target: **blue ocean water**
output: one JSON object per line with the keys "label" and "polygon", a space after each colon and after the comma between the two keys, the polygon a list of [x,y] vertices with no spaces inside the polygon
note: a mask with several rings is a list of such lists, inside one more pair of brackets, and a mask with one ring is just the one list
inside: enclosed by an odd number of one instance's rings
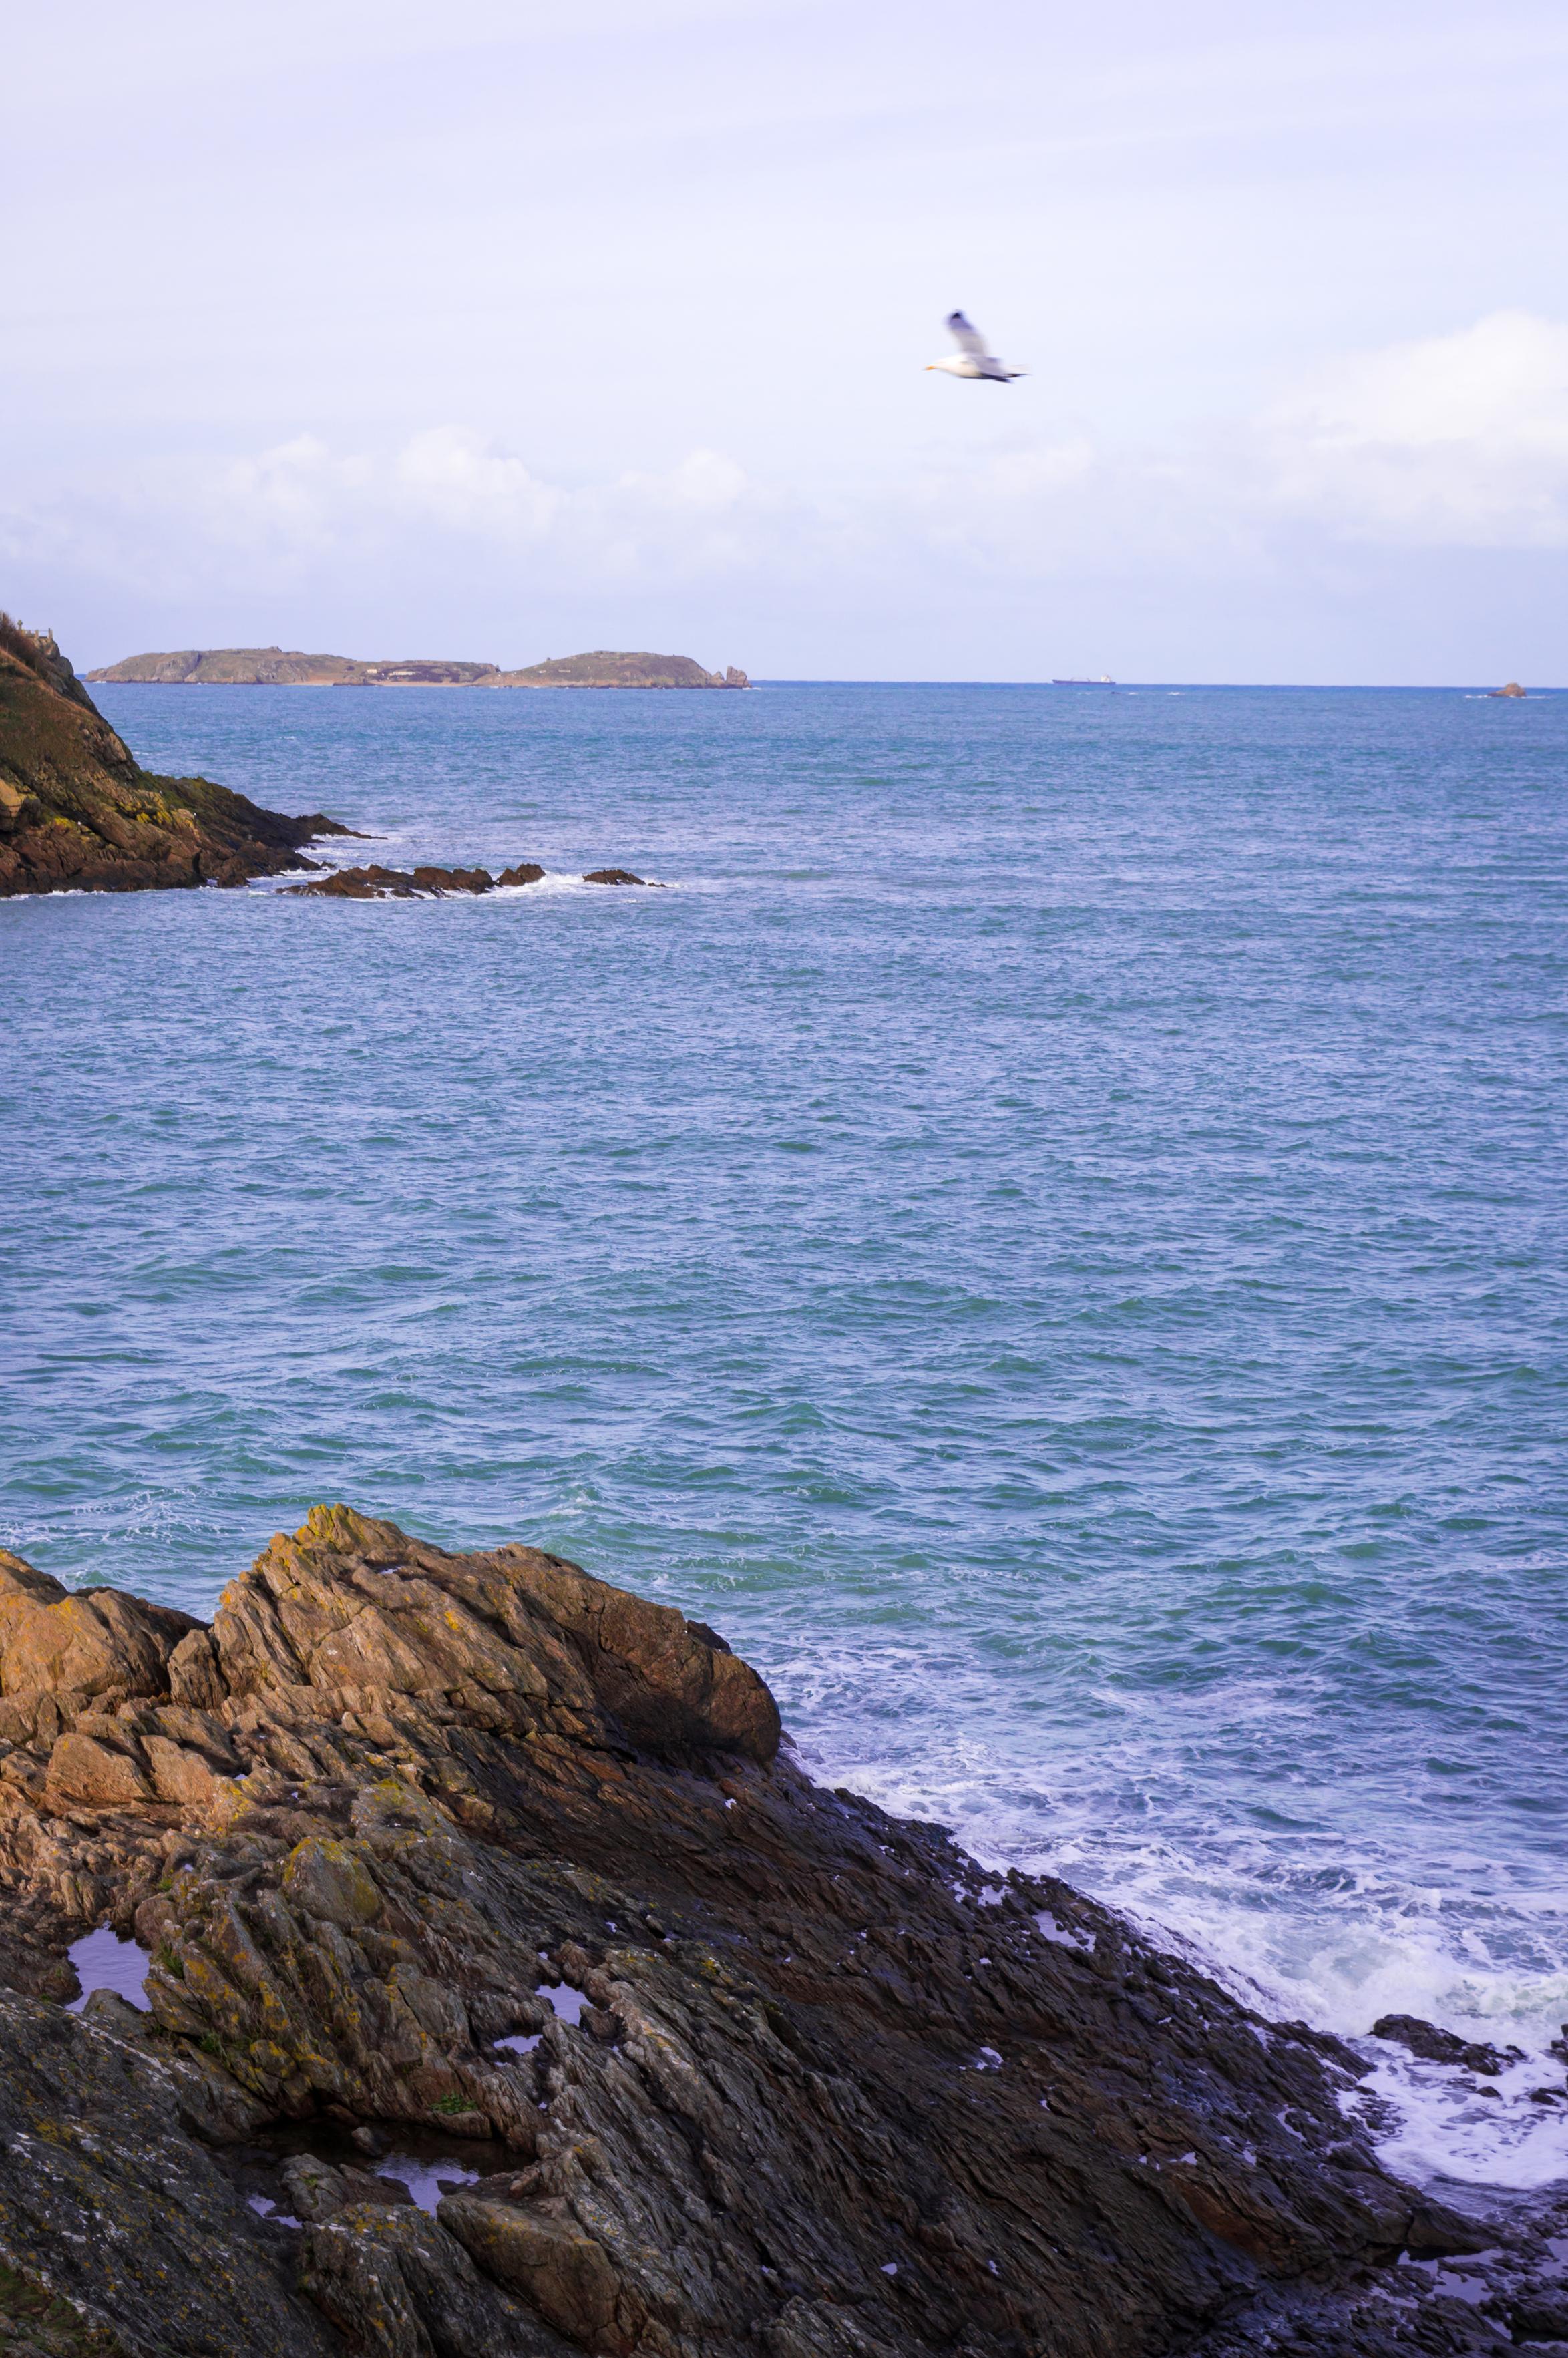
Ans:
{"label": "blue ocean water", "polygon": [[[1568,2010],[1568,1502],[1563,1477],[1563,880],[1568,835],[1568,698],[1503,704],[1453,693],[777,686],[749,695],[105,688],[102,705],[150,768],[217,776],[276,807],[326,810],[378,838],[333,859],[546,863],[549,883],[484,901],[334,905],[253,890],[0,903],[7,1041],[3,1539],[50,1570],[209,1608],[222,1582],[317,1498],[342,1497],[454,1546],[524,1536],[712,1621],[768,1676],[817,1770],[955,1827],[988,1859],[1047,1864],[1189,1942],[1271,2006],[1358,2035],[1392,2007],[1542,2046]],[[1490,2106],[1388,2061],[1406,2166],[1519,2184],[1568,2172],[1568,2135],[1541,2105]],[[566,881],[607,861],[668,882],[655,893]]]}

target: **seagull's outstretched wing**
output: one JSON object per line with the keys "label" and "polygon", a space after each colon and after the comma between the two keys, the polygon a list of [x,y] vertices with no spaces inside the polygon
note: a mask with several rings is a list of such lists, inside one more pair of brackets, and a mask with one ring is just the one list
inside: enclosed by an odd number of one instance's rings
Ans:
{"label": "seagull's outstretched wing", "polygon": [[946,325],[961,350],[976,359],[988,358],[987,348],[983,337],[967,319],[960,309],[947,316]]}

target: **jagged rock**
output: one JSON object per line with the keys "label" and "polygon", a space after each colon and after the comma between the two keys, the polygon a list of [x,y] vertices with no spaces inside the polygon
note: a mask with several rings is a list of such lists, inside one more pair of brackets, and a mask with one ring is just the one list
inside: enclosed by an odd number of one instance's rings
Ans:
{"label": "jagged rock", "polygon": [[[492,890],[495,881],[484,870],[449,870],[426,865],[406,872],[373,864],[367,867],[340,870],[301,884],[283,888],[286,892],[296,896],[356,899],[438,898],[455,893],[481,893]],[[516,871],[508,871],[508,876],[516,881]]]}
{"label": "jagged rock", "polygon": [[351,832],[319,814],[296,817],[272,812],[209,780],[164,778],[141,771],[124,742],[103,719],[51,636],[23,630],[0,614],[0,896],[65,890],[112,890],[243,883],[252,877],[313,864],[301,858],[301,847],[321,836]]}
{"label": "jagged rock", "polygon": [[[306,2290],[350,2349],[395,2358],[583,2352],[637,2358],[1157,2358],[1256,2305],[1336,2299],[1405,2251],[1474,2251],[1477,2233],[1385,2173],[1337,2101],[1360,2061],[1320,2034],[1260,2023],[1203,1975],[1054,1880],[984,1877],[942,1833],[814,1787],[794,1764],[766,1685],[708,1628],[524,1545],[454,1555],[340,1506],[273,1541],[223,1595],[211,1630],[164,1628],[124,1699],[42,1694],[0,1762],[0,1883],[16,1902],[17,1959],[42,1974],[66,1936],[106,1914],[146,1945],[149,2014],[115,2031],[131,2071],[162,2071],[171,2115],[208,2139],[254,2137],[268,2121],[339,2145],[291,2168]],[[356,2180],[347,2156],[408,2135],[487,2139],[482,2178],[427,2214]],[[51,1584],[11,1560],[16,1616],[60,1611]],[[259,2223],[247,2250],[266,2307],[277,2229]],[[130,2293],[100,2305],[132,2349],[140,2314]],[[96,1626],[146,1630],[131,1600],[109,1616],[98,1593]],[[95,1997],[73,2034],[103,2036],[110,2001]]]}
{"label": "jagged rock", "polygon": [[374,2352],[378,2358],[572,2358],[574,2345],[565,2343],[536,2317],[479,2272],[456,2239],[417,2210],[394,2209],[379,2203],[347,2208],[306,2232],[300,2286],[341,2331],[350,2350]]}
{"label": "jagged rock", "polygon": [[100,2023],[0,1990],[0,2257],[63,2300],[128,2358],[210,2358],[242,2350],[247,2358],[329,2358],[336,2341],[311,2306],[293,2289],[293,2241],[257,2218],[181,2120],[174,2071]]}
{"label": "jagged rock", "polygon": [[[302,884],[283,887],[285,892],[295,896],[367,900],[393,898],[439,898],[454,893],[483,893],[501,887],[520,887],[541,882],[546,872],[540,863],[523,861],[504,870],[494,879],[483,869],[455,871],[424,865],[406,872],[377,865],[337,871]],[[644,884],[648,882],[621,869],[605,869],[584,877],[583,882],[613,884]]]}
{"label": "jagged rock", "polygon": [[1507,2061],[1520,2060],[1523,2052],[1515,2046],[1500,2051],[1491,2043],[1468,2041],[1452,2032],[1413,2016],[1392,2014],[1380,2017],[1373,2024],[1372,2036],[1400,2044],[1422,2060],[1460,2066],[1485,2076],[1496,2076],[1503,2071]]}

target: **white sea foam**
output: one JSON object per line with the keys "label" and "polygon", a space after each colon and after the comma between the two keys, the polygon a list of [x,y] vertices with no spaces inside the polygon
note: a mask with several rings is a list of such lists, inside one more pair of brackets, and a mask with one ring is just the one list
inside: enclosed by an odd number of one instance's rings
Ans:
{"label": "white sea foam", "polygon": [[[1568,2082],[1548,2046],[1568,2017],[1568,1973],[1558,1969],[1568,1895],[1554,1887],[1510,1891],[1487,1911],[1477,1910],[1454,1878],[1484,1876],[1488,1862],[1455,1855],[1445,1883],[1379,1855],[1369,1836],[1355,1856],[1347,1842],[1290,1830],[1262,1837],[1232,1826],[1226,1840],[1185,1846],[1177,1833],[1141,1833],[1103,1800],[1104,1785],[1084,1786],[1075,1797],[1021,1788],[980,1740],[964,1736],[936,1764],[907,1762],[898,1770],[806,1748],[814,1774],[863,1791],[895,1812],[945,1819],[981,1866],[1054,1873],[1118,1909],[1149,1938],[1187,1957],[1248,2005],[1276,2019],[1303,2019],[1349,2040],[1374,2066],[1345,2101],[1369,2113],[1368,2125],[1390,2167],[1416,2181],[1513,2193],[1568,2180],[1568,2104],[1534,2104],[1531,2091]],[[1368,2034],[1386,2013],[1410,2013],[1480,2041],[1526,2051],[1485,2096],[1475,2074],[1423,2061]],[[1223,1699],[1232,1715],[1269,1710],[1266,1681],[1256,1696],[1239,1684]],[[1035,1920],[1044,1939],[1093,1946],[1045,1909]]]}
{"label": "white sea foam", "polygon": [[1363,2054],[1378,2059],[1371,2075],[1341,2100],[1348,2112],[1370,2112],[1375,2139],[1389,2168],[1419,2183],[1442,2183],[1512,2192],[1538,2190],[1568,2179],[1568,2101],[1542,2104],[1531,2100],[1533,2091],[1554,2083],[1568,2100],[1561,2062],[1536,2055],[1510,2066],[1495,2081],[1483,2080],[1463,2069],[1421,2061],[1383,2040],[1356,2042]]}

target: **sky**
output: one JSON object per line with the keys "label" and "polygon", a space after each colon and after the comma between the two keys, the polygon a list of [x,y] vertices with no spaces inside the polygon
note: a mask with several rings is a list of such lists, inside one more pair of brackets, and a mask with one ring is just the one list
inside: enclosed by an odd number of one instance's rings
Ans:
{"label": "sky", "polygon": [[[1099,2],[763,0],[59,0],[12,17],[0,107],[10,218],[0,381],[0,605],[56,633],[81,667],[153,648],[273,644],[358,656],[452,655],[522,664],[598,645],[684,653],[765,677],[1036,679],[1077,673],[1164,680],[1568,683],[1568,16],[1555,0],[1220,0]],[[925,373],[957,305],[1028,377],[1005,386]]]}

